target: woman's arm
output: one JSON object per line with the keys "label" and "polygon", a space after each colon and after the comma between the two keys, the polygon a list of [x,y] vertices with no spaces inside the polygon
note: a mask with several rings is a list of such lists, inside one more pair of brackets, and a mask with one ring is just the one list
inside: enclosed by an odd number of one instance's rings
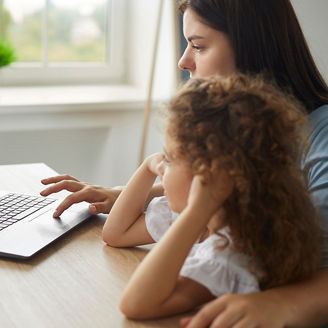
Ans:
{"label": "woman's arm", "polygon": [[181,323],[182,327],[191,328],[220,327],[220,328],[233,327],[243,328],[250,327],[272,327],[276,328],[291,327],[319,327],[328,322],[328,269],[322,269],[312,278],[302,282],[273,289],[258,293],[246,295],[225,295],[205,305],[194,317],[182,319]]}
{"label": "woman's arm", "polygon": [[163,156],[162,154],[155,154],[148,157],[137,170],[119,196],[112,208],[104,226],[103,231],[103,240],[109,245],[117,247],[126,247],[144,244],[153,243],[154,241],[151,237],[146,228],[144,211],[146,202],[157,175],[156,171],[158,165],[161,161]]}
{"label": "woman's arm", "polygon": [[[188,204],[179,217],[152,251],[146,257],[138,268],[129,282],[122,297],[120,307],[122,312],[130,318],[150,318],[170,315],[190,310],[199,305],[213,298],[210,292],[203,286],[195,282],[188,279],[179,277],[180,270],[190,250],[210,220],[231,191],[231,188],[226,178],[225,173],[221,173],[211,184],[204,185],[198,176],[194,177],[191,188],[188,200]],[[222,191],[213,198],[211,187],[221,185]]]}

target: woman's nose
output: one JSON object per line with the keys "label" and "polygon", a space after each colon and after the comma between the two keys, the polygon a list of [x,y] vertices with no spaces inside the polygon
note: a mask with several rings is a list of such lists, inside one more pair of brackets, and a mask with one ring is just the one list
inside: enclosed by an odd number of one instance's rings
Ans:
{"label": "woman's nose", "polygon": [[187,70],[191,72],[195,69],[194,68],[195,65],[191,55],[190,55],[188,47],[187,47],[184,52],[178,63],[178,67],[182,70]]}

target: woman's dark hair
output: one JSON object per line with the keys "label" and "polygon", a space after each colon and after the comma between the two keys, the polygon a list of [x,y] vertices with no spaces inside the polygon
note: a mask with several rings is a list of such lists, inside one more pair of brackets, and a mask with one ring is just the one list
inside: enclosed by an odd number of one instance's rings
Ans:
{"label": "woman's dark hair", "polygon": [[328,102],[328,87],[315,64],[293,8],[289,0],[183,0],[179,6],[182,13],[189,7],[200,16],[205,24],[226,34],[230,40],[235,54],[236,65],[239,72],[247,74],[264,74],[268,80],[274,80],[282,90],[291,92],[306,108],[309,113],[318,107]]}

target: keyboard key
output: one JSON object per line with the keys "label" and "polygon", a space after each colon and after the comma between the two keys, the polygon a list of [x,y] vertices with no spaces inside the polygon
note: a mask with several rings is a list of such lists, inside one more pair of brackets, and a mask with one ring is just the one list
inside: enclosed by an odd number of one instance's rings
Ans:
{"label": "keyboard key", "polygon": [[21,220],[43,208],[56,201],[55,199],[46,198],[42,197],[34,196],[23,195],[10,193],[0,198],[0,230],[2,230]]}

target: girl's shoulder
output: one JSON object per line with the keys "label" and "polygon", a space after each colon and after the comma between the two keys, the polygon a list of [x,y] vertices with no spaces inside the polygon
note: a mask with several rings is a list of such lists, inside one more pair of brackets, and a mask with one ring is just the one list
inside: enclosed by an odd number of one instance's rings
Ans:
{"label": "girl's shoulder", "polygon": [[212,234],[200,243],[194,245],[185,262],[181,270],[180,275],[190,278],[204,285],[210,290],[212,294],[218,297],[226,293],[246,293],[255,292],[259,290],[258,278],[260,275],[259,271],[251,270],[252,266],[251,260],[247,255],[235,251],[227,228],[219,230],[217,234]]}
{"label": "girl's shoulder", "polygon": [[238,252],[234,248],[232,240],[230,236],[229,228],[225,227],[212,234],[202,242],[195,245],[193,251],[200,257],[210,261],[217,262],[226,267],[232,272],[241,272],[248,271],[250,263],[250,258],[246,254]]}

